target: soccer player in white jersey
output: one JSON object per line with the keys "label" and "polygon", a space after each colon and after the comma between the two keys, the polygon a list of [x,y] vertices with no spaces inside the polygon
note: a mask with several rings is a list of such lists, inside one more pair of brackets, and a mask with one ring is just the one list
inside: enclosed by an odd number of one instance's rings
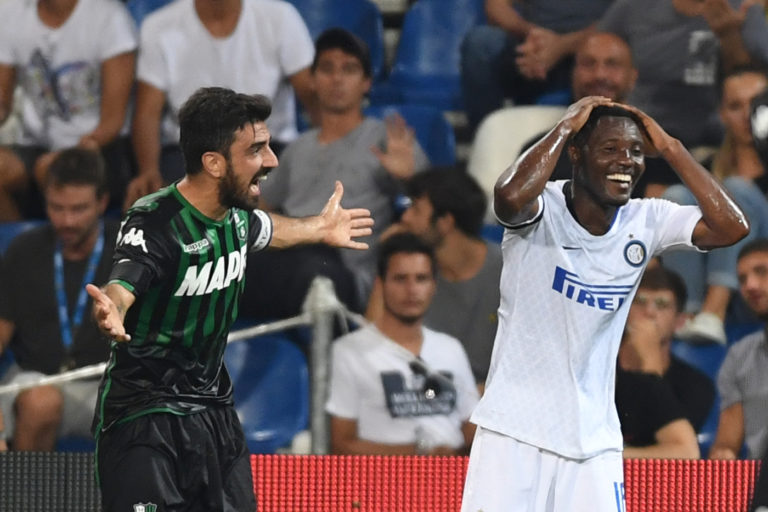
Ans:
{"label": "soccer player in white jersey", "polygon": [[[586,97],[571,106],[554,128],[501,175],[495,187],[494,208],[499,221],[505,225],[499,323],[486,390],[471,419],[478,427],[470,458],[461,512],[548,512],[559,511],[624,512],[624,497],[621,430],[614,403],[615,366],[622,330],[642,272],[650,258],[673,246],[706,249],[732,244],[747,235],[749,228],[744,214],[710,174],[696,162],[679,141],[671,137],[642,111],[599,97]],[[631,192],[644,170],[644,154],[661,154],[695,195],[700,206],[680,206],[660,199],[630,199]],[[561,152],[567,149],[573,168],[572,179],[547,183]]]}

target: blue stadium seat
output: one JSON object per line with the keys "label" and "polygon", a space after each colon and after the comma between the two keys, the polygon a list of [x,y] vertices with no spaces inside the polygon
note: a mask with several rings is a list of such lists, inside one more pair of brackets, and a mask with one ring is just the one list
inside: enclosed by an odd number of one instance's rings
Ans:
{"label": "blue stadium seat", "polygon": [[369,46],[373,75],[373,79],[381,79],[384,73],[384,64],[385,56],[382,15],[377,4],[369,0],[286,0],[296,7],[304,20],[312,38],[314,40],[326,29],[334,27],[344,28],[361,38]]}
{"label": "blue stadium seat", "polygon": [[456,160],[456,143],[453,128],[441,111],[433,107],[421,105],[371,105],[365,111],[366,115],[382,119],[394,113],[399,113],[413,130],[419,143],[424,150],[432,165],[447,166],[455,164]]}
{"label": "blue stadium seat", "polygon": [[24,221],[8,222],[0,222],[0,254],[2,254],[7,248],[13,238],[20,233],[44,223],[46,221],[36,220],[22,220]]}
{"label": "blue stadium seat", "polygon": [[127,0],[125,4],[135,22],[137,27],[139,27],[144,19],[147,15],[171,2],[173,0]]}
{"label": "blue stadium seat", "polygon": [[279,448],[289,445],[296,434],[306,428],[309,420],[309,373],[305,357],[296,345],[282,335],[266,335],[228,344],[225,351],[224,360],[233,382],[235,407],[243,427],[248,446],[252,453],[274,453]]}
{"label": "blue stadium seat", "polygon": [[68,437],[60,438],[57,442],[55,450],[61,452],[91,452],[95,451],[96,444],[94,439],[91,437],[80,437],[72,436]]}
{"label": "blue stadium seat", "polygon": [[376,103],[412,103],[432,105],[442,110],[461,110],[460,44],[469,29],[483,20],[482,5],[474,1],[418,0],[406,13],[392,70],[388,81],[371,90],[371,102]]}
{"label": "blue stadium seat", "polygon": [[727,352],[727,348],[721,345],[715,344],[695,344],[676,340],[672,342],[671,351],[674,355],[706,374],[713,382],[716,381],[717,374]]}
{"label": "blue stadium seat", "polygon": [[483,239],[489,242],[500,244],[502,243],[504,232],[504,228],[501,224],[497,223],[485,223],[482,228],[481,235]]}

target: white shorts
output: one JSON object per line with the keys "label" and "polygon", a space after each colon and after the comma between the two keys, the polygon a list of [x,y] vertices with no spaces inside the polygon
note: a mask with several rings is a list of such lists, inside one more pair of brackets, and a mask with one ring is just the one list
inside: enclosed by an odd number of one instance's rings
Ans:
{"label": "white shorts", "polygon": [[622,453],[618,451],[605,453],[588,459],[569,459],[478,426],[471,450],[461,512],[540,512],[582,511],[599,512],[625,512],[623,465]]}
{"label": "white shorts", "polygon": [[[68,436],[91,437],[91,426],[95,409],[100,381],[97,377],[85,380],[77,380],[57,385],[63,395],[63,402],[62,421],[59,427],[58,434],[59,438]],[[12,440],[15,426],[14,404],[18,393],[0,394],[0,411],[4,418],[6,437]],[[14,364],[4,374],[0,383],[5,384],[18,383],[23,384],[37,380],[46,376],[42,373],[31,371],[24,371]]]}

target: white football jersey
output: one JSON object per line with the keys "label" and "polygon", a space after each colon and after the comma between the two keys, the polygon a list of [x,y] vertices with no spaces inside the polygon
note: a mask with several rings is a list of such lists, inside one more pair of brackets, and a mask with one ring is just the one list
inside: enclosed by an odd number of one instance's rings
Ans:
{"label": "white football jersey", "polygon": [[582,459],[610,450],[621,450],[623,442],[614,402],[615,370],[617,353],[629,308],[644,269],[651,257],[671,248],[692,247],[692,232],[702,213],[697,206],[681,206],[661,199],[634,199],[618,209],[608,232],[601,236],[590,235],[574,218],[567,208],[563,190],[564,181],[549,182],[539,199],[539,214],[528,224],[505,230],[502,248],[504,261],[500,284],[501,296],[498,327],[486,390],[471,419],[474,423],[524,442],[567,457]]}

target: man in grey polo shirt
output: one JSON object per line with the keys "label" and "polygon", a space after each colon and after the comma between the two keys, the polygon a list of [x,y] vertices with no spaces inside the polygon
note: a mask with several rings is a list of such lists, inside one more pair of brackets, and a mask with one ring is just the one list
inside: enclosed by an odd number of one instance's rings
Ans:
{"label": "man in grey polo shirt", "polygon": [[[760,458],[768,447],[768,374],[768,339],[764,329],[740,340],[730,348],[719,373],[717,385],[721,400],[721,414],[716,439],[710,451],[710,459],[732,459],[737,458],[743,444],[746,443],[748,458]],[[737,270],[741,293],[749,307],[763,320],[768,320],[768,239],[758,239],[745,246],[739,254]]]}

